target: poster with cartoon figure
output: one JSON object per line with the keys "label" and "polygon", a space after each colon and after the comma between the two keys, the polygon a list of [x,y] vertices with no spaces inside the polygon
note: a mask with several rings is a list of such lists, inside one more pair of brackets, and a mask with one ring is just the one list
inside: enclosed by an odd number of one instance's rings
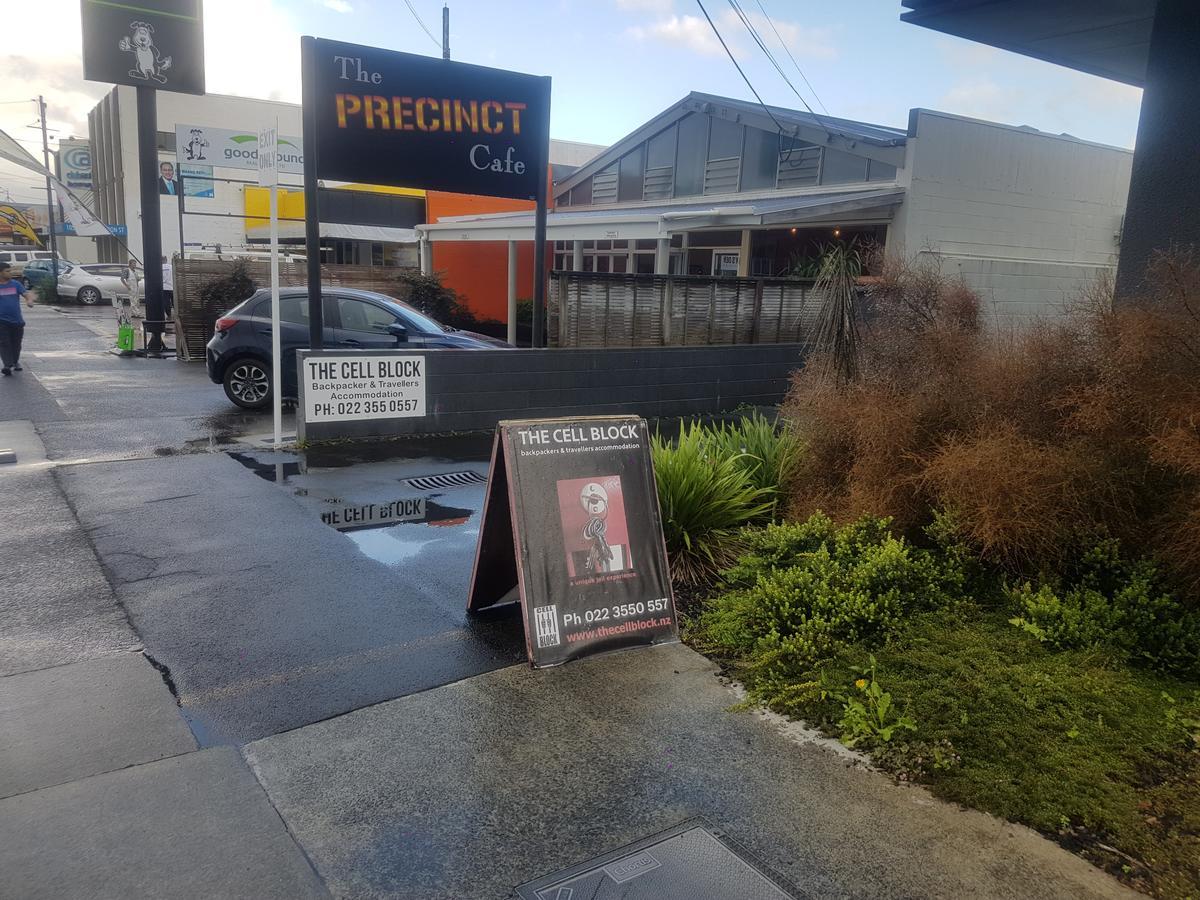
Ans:
{"label": "poster with cartoon figure", "polygon": [[621,477],[613,475],[594,478],[568,479],[557,482],[559,506],[569,576],[574,580],[632,569]]}

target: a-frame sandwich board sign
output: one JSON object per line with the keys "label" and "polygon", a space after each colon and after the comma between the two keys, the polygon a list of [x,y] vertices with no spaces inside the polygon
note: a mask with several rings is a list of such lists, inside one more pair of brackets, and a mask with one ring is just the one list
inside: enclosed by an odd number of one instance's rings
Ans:
{"label": "a-frame sandwich board sign", "polygon": [[508,599],[516,587],[522,608],[528,658],[535,667],[552,666],[607,650],[679,641],[646,421],[635,416],[503,421],[497,426],[468,599],[468,611],[477,611]]}

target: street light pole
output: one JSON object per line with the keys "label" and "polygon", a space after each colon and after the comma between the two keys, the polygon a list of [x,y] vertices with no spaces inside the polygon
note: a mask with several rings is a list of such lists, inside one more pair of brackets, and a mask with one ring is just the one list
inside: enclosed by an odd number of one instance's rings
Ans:
{"label": "street light pole", "polygon": [[52,186],[46,115],[46,106],[43,95],[39,95],[38,100],[44,159],[44,164],[47,171],[46,184],[46,189],[48,212],[48,230],[52,264],[51,270],[56,280],[58,273],[57,264],[58,260],[57,245],[55,233],[55,204]]}

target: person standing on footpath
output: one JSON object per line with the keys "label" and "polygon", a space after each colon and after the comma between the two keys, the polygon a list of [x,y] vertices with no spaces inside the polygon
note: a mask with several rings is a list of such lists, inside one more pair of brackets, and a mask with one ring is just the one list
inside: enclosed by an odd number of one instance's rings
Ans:
{"label": "person standing on footpath", "polygon": [[143,317],[140,308],[140,288],[141,276],[136,259],[130,258],[127,267],[121,277],[122,283],[128,292],[130,307],[130,316],[138,318]]}
{"label": "person standing on footpath", "polygon": [[28,306],[33,307],[33,297],[27,294],[25,287],[9,275],[10,264],[0,262],[0,362],[2,366],[0,372],[4,376],[11,376],[13,371],[22,371],[19,361],[25,325],[20,306],[21,297],[25,295],[25,301]]}
{"label": "person standing on footpath", "polygon": [[163,254],[162,258],[163,297],[165,318],[170,319],[173,314],[173,291],[174,283],[172,263],[168,257]]}

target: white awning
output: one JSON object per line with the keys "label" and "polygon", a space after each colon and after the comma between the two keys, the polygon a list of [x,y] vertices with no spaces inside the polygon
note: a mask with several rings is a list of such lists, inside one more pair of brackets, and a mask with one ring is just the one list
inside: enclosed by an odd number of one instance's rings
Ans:
{"label": "white awning", "polygon": [[[391,243],[413,244],[417,242],[418,236],[414,229],[389,227],[372,225],[358,225],[338,223],[320,223],[320,236],[326,238]],[[304,223],[291,221],[279,222],[279,239],[284,240],[304,239]],[[246,227],[246,239],[261,240],[269,240],[270,234],[269,222]]]}
{"label": "white awning", "polygon": [[[620,208],[594,209],[565,207],[547,212],[547,240],[655,239],[704,228],[736,228],[797,225],[837,217],[840,225],[854,224],[856,220],[887,221],[904,198],[904,189],[891,184],[873,188],[750,198],[732,198],[722,203],[644,204]],[[442,218],[436,223],[416,226],[417,234],[431,241],[532,241],[535,215],[533,211]]]}

